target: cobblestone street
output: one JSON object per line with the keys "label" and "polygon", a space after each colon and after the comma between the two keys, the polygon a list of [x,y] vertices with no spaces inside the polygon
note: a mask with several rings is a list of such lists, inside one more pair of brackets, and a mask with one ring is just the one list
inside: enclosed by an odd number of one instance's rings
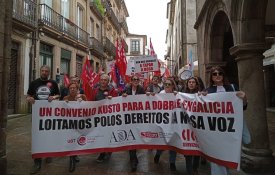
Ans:
{"label": "cobblestone street", "polygon": [[[138,153],[139,162],[137,172],[132,173],[130,168],[128,152],[118,152],[114,153],[109,161],[101,164],[96,162],[97,154],[95,154],[80,156],[80,162],[77,164],[76,171],[72,173],[68,173],[69,158],[65,157],[59,158],[54,158],[52,162],[48,164],[43,162],[42,169],[40,173],[42,175],[62,175],[66,174],[79,175],[95,175],[110,174],[115,175],[138,174],[150,175],[167,174],[187,174],[185,168],[185,161],[184,156],[178,154],[176,164],[177,168],[177,172],[171,172],[169,168],[168,155],[168,151],[165,151],[162,156],[159,164],[154,164],[153,159],[155,151],[147,150],[139,150]],[[8,121],[7,150],[8,166],[8,175],[25,175],[29,174],[32,165],[31,152],[31,115],[10,119]],[[210,175],[209,164],[199,166],[199,171],[200,175]],[[270,136],[272,143],[272,147],[274,152],[275,138],[275,128],[270,128]],[[231,175],[240,175],[245,173],[233,171],[232,170]],[[275,122],[275,121],[274,120],[269,123]]]}

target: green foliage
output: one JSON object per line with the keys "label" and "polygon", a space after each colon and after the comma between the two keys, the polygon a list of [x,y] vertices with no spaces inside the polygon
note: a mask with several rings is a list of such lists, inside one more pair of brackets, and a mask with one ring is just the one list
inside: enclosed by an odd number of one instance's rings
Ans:
{"label": "green foliage", "polygon": [[104,16],[104,7],[101,2],[101,0],[94,0],[94,2],[101,15]]}

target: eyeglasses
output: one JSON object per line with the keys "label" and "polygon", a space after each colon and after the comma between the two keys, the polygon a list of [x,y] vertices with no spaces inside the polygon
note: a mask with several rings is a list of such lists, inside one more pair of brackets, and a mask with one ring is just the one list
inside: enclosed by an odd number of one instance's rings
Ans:
{"label": "eyeglasses", "polygon": [[213,71],[212,76],[223,76],[223,72],[214,72]]}
{"label": "eyeglasses", "polygon": [[132,81],[139,81],[139,79],[137,78],[133,78]]}
{"label": "eyeglasses", "polygon": [[172,84],[170,83],[164,83],[164,86],[169,87],[167,86],[172,86]]}

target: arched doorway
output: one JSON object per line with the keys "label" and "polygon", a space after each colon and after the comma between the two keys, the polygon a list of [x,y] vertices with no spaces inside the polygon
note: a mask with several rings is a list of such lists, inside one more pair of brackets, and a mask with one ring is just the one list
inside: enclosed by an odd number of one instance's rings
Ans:
{"label": "arched doorway", "polygon": [[210,56],[210,65],[217,65],[222,66],[227,74],[227,76],[230,82],[238,85],[238,72],[237,63],[235,60],[234,56],[230,55],[229,49],[234,45],[233,38],[233,36],[231,26],[229,20],[227,16],[223,11],[219,11],[215,16],[213,22],[210,35],[211,46],[210,51],[211,49]]}

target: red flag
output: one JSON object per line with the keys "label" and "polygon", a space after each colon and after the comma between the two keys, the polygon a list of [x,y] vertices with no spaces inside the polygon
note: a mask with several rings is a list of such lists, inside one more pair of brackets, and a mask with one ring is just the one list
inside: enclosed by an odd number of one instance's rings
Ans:
{"label": "red flag", "polygon": [[171,76],[171,75],[169,70],[166,66],[165,71],[163,75],[165,78],[166,76],[166,78]]}
{"label": "red flag", "polygon": [[114,70],[112,72],[113,77],[112,75],[114,81],[118,86],[124,84],[126,78],[125,75],[126,73],[127,63],[124,49],[124,45],[122,41],[121,42],[119,45],[119,41],[117,38],[116,45],[116,58]]}
{"label": "red flag", "polygon": [[81,77],[83,83],[82,87],[86,96],[88,100],[91,100],[92,98],[92,89],[96,83],[98,83],[100,78],[98,74],[94,72],[92,66],[91,68],[90,62],[87,57],[83,66]]}
{"label": "red flag", "polygon": [[157,59],[158,63],[158,68],[159,70],[158,71],[154,71],[154,76],[161,76],[161,71],[160,70],[161,64],[159,60],[160,59]]}
{"label": "red flag", "polygon": [[127,62],[125,52],[125,48],[124,41],[122,38],[121,42],[120,57],[121,64],[120,62],[121,69],[120,67],[121,71],[120,72],[122,76],[125,76],[127,67]]}
{"label": "red flag", "polygon": [[118,39],[117,38],[116,45],[116,63],[115,65],[117,66],[119,73],[123,79],[124,80],[125,80],[125,76],[127,67],[126,55],[125,54],[124,44],[123,40],[120,40],[120,44]]}
{"label": "red flag", "polygon": [[67,88],[70,82],[70,78],[69,80],[68,74],[64,74],[63,79],[65,88],[66,86]]}
{"label": "red flag", "polygon": [[[155,53],[151,39],[150,37],[150,55],[155,56],[156,56],[156,53]],[[161,76],[161,74],[160,69],[161,65],[158,59],[157,58],[158,62],[158,66],[159,70],[158,71],[154,71],[154,76]]]}

